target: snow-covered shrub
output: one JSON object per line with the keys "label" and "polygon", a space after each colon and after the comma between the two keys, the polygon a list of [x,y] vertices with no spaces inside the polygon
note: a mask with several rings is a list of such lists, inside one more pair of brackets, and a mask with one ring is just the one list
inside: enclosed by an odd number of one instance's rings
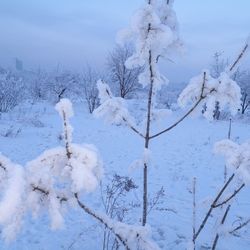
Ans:
{"label": "snow-covered shrub", "polygon": [[80,201],[80,197],[89,193],[94,192],[98,186],[103,175],[103,169],[102,162],[98,153],[93,145],[80,145],[72,143],[72,133],[73,129],[68,121],[73,115],[72,103],[67,99],[61,99],[56,108],[62,118],[63,128],[64,146],[47,150],[35,159],[29,162],[23,167],[13,163],[5,157],[0,154],[0,187],[3,191],[0,195],[0,224],[3,228],[2,235],[6,240],[13,240],[21,228],[23,221],[24,215],[31,212],[34,216],[38,216],[42,211],[47,211],[51,220],[51,229],[57,229],[63,226],[64,220],[64,213],[69,209],[78,205],[87,213],[101,223],[115,235],[120,242],[128,250],[140,249],[141,250],[154,250],[159,249],[156,244],[150,240],[150,228],[146,228],[122,223],[106,216],[103,216],[88,207]]}
{"label": "snow-covered shrub", "polygon": [[23,83],[22,79],[17,77],[13,74],[11,72],[3,71],[0,75],[0,113],[7,112],[11,110],[21,102],[23,97]]}
{"label": "snow-covered shrub", "polygon": [[80,86],[78,86],[79,82],[79,78],[77,74],[74,74],[68,71],[60,71],[56,71],[50,72],[47,76],[45,80],[46,94],[47,98],[50,102],[55,103],[59,102],[60,99],[67,98],[74,98],[75,96],[75,89]]}
{"label": "snow-covered shrub", "polygon": [[207,119],[212,120],[214,115],[214,111],[217,103],[219,103],[221,109],[228,108],[232,114],[236,114],[240,107],[241,101],[241,92],[240,88],[235,81],[233,81],[227,73],[223,72],[218,78],[214,78],[210,75],[209,71],[203,71],[205,72],[196,77],[192,78],[187,86],[182,92],[179,97],[178,100],[179,105],[183,108],[189,105],[196,105],[196,110],[201,113],[205,104],[206,108],[203,114]]}
{"label": "snow-covered shrub", "polygon": [[8,159],[2,155],[0,155],[0,186],[2,191],[0,195],[1,200],[0,203],[0,224],[4,226],[4,228],[2,232],[2,236],[8,240],[10,240],[14,238],[18,230],[19,232],[22,222],[22,218],[24,210],[24,195],[26,188],[25,174],[22,166],[13,163]]}
{"label": "snow-covered shrub", "polygon": [[78,99],[82,101],[87,102],[86,103],[89,113],[93,113],[94,109],[97,108],[98,104],[99,104],[98,99],[98,91],[96,86],[96,82],[100,77],[98,72],[94,70],[91,66],[87,65],[83,70],[82,74],[79,77],[78,83],[75,89],[75,93]]}
{"label": "snow-covered shrub", "polygon": [[[92,192],[96,189],[102,176],[103,169],[102,162],[96,149],[91,145],[78,145],[72,143],[72,129],[69,123],[69,119],[73,114],[71,103],[67,99],[63,99],[57,104],[56,108],[62,117],[64,126],[64,133],[65,147],[60,147],[48,150],[43,153],[33,161],[27,163],[24,168],[13,164],[7,159],[2,156],[0,163],[2,175],[2,179],[6,179],[4,187],[6,189],[5,194],[0,204],[0,211],[7,213],[9,219],[4,219],[1,212],[1,223],[4,227],[4,236],[7,238],[12,238],[17,230],[20,226],[23,213],[30,211],[35,215],[43,208],[48,209],[52,223],[52,228],[57,228],[63,225],[63,210],[65,203],[69,206],[76,204],[75,198],[75,194],[87,193]],[[5,199],[13,199],[9,206]],[[15,187],[15,196],[12,194]],[[13,211],[15,211],[15,217],[13,217]],[[17,209],[20,205],[20,211]],[[25,189],[25,197],[23,194]],[[9,209],[5,209],[7,205]],[[20,202],[17,204],[13,202]]]}
{"label": "snow-covered shrub", "polygon": [[94,115],[97,117],[101,117],[108,122],[114,124],[118,125],[123,124],[133,124],[134,122],[126,106],[126,103],[124,99],[120,97],[114,97],[111,91],[109,86],[104,82],[100,79],[97,83],[97,87],[99,92],[99,97],[101,105],[96,109],[95,108]]}

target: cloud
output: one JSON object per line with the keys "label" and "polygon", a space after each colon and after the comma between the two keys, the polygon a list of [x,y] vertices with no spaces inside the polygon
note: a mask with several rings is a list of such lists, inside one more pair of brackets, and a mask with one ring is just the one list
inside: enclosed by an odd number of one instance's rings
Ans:
{"label": "cloud", "polygon": [[[0,28],[1,32],[0,47],[0,64],[4,65],[9,63],[15,57],[19,57],[24,61],[24,65],[29,68],[35,68],[39,65],[43,68],[55,67],[58,62],[70,69],[79,69],[88,62],[102,69],[105,62],[106,53],[114,47],[116,34],[118,30],[128,25],[131,15],[144,0],[111,0],[107,1],[97,0],[88,1],[80,0],[44,0],[40,1],[28,0],[3,0],[0,4]],[[187,46],[187,53],[184,60],[180,59],[178,65],[169,65],[170,69],[177,68],[174,72],[180,71],[185,72],[181,77],[188,77],[189,73],[197,70],[202,65],[208,65],[214,52],[218,50],[225,50],[230,54],[239,49],[245,36],[249,34],[250,17],[248,11],[250,3],[244,0],[234,1],[220,0],[201,1],[199,0],[181,1],[176,0],[177,15],[180,21],[181,34]]]}

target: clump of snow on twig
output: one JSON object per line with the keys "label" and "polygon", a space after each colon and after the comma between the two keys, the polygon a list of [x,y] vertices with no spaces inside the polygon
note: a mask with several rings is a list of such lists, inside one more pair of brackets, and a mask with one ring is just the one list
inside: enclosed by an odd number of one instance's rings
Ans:
{"label": "clump of snow on twig", "polygon": [[124,99],[120,97],[114,97],[109,87],[106,83],[102,81],[98,81],[97,86],[99,93],[99,97],[101,105],[96,109],[94,111],[94,116],[98,118],[102,117],[105,121],[109,123],[118,125],[122,124],[126,125],[130,124],[134,124],[133,118],[131,116],[127,108],[126,103]]}
{"label": "clump of snow on twig", "polygon": [[250,184],[250,143],[248,142],[244,143],[240,145],[230,140],[223,140],[221,141],[216,143],[215,146],[215,150],[214,148],[215,153],[220,154],[224,156],[226,160],[226,165],[242,179],[246,184]]}
{"label": "clump of snow on twig", "polygon": [[229,75],[224,72],[217,78],[213,78],[210,74],[208,70],[205,70],[204,73],[192,78],[186,88],[183,90],[178,99],[179,106],[183,108],[189,105],[194,105],[197,103],[199,104],[196,110],[201,113],[202,110],[204,115],[208,120],[212,120],[213,118],[216,103],[219,103],[220,109],[228,108],[234,116],[237,112],[241,103],[241,92],[240,88],[235,81],[230,78]]}
{"label": "clump of snow on twig", "polygon": [[146,3],[136,12],[132,18],[130,28],[120,32],[117,39],[119,43],[123,43],[127,41],[133,41],[135,44],[135,52],[126,62],[126,68],[134,68],[142,66],[144,67],[144,71],[139,76],[139,81],[143,86],[147,86],[150,82],[150,79],[153,80],[155,89],[160,89],[162,85],[168,83],[168,80],[158,71],[157,63],[160,57],[163,57],[170,53],[173,49],[181,46],[181,44],[178,33],[178,24],[175,12],[172,7],[172,0],[169,4],[167,1],[151,1],[151,3]]}

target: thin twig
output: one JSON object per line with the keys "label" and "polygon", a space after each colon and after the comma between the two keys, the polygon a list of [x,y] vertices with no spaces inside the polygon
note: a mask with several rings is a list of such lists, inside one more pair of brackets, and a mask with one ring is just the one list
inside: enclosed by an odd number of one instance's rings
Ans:
{"label": "thin twig", "polygon": [[[49,196],[50,193],[48,193],[50,192],[40,187],[36,186],[32,184],[31,183],[32,191],[37,191],[47,196]],[[69,200],[65,197],[61,196],[57,196],[56,198],[61,202],[65,201],[65,202]]]}
{"label": "thin twig", "polygon": [[[221,224],[222,226],[224,224],[226,219],[231,206],[232,205],[228,205],[226,210],[222,219]],[[220,236],[219,235],[218,233],[217,233],[213,243],[212,250],[215,250]]]}
{"label": "thin twig", "polygon": [[5,166],[1,163],[0,164],[0,168],[2,168],[5,172],[7,170]]}
{"label": "thin twig", "polygon": [[[160,132],[156,134],[149,137],[149,139],[152,139],[159,136],[160,135],[166,132],[167,132],[175,127],[180,123],[194,111],[195,109],[205,97],[204,95],[203,97],[205,87],[206,77],[206,72],[204,72],[203,77],[203,82],[200,96],[199,98],[192,108],[182,117],[176,122],[167,128]],[[213,89],[212,91],[214,91]]]}
{"label": "thin twig", "polygon": [[145,137],[141,132],[128,122],[126,118],[124,117],[122,117],[122,119],[127,125],[127,126],[137,134],[143,138],[145,138]]}
{"label": "thin twig", "polygon": [[203,229],[206,224],[208,219],[210,216],[212,212],[215,207],[214,207],[224,192],[235,176],[235,174],[232,174],[231,176],[221,189],[216,197],[212,203],[201,224],[200,224],[199,228],[196,233],[194,239],[196,240],[199,235]]}
{"label": "thin twig", "polygon": [[126,249],[127,250],[131,250],[127,245],[126,241],[118,234],[117,234],[111,226],[100,216],[95,213],[88,207],[79,200],[78,195],[76,192],[74,195],[76,199],[78,204],[85,212],[93,217],[101,223],[112,232],[114,233],[114,234],[124,246]]}
{"label": "thin twig", "polygon": [[[230,117],[228,132],[228,137],[227,135],[228,139],[231,139],[231,134],[232,124],[232,120]],[[226,182],[228,173],[227,174],[228,170],[227,172],[227,166],[225,163],[224,168],[224,184]]]}
{"label": "thin twig", "polygon": [[248,225],[250,223],[250,219],[247,220],[243,223],[236,227],[228,233],[233,234],[237,231]]}
{"label": "thin twig", "polygon": [[64,134],[65,146],[67,158],[70,159],[72,154],[72,152],[70,150],[70,142],[68,133],[68,129],[66,128],[70,125],[67,123],[67,119],[65,111],[63,109],[62,114],[63,112],[63,118]]}
{"label": "thin twig", "polygon": [[196,235],[196,177],[194,177],[193,180],[193,188],[192,192],[193,198],[193,223],[192,227],[193,231],[193,239],[192,237],[193,243],[193,250],[195,250],[196,246],[195,233]]}
{"label": "thin twig", "polygon": [[222,202],[217,204],[214,204],[214,208],[220,207],[221,206],[227,203],[238,194],[245,185],[244,182],[240,187],[233,192],[234,193]]}
{"label": "thin twig", "polygon": [[250,45],[246,44],[237,58],[230,68],[229,70],[230,72],[233,71],[233,70],[239,62],[247,50],[247,49],[249,46]]}

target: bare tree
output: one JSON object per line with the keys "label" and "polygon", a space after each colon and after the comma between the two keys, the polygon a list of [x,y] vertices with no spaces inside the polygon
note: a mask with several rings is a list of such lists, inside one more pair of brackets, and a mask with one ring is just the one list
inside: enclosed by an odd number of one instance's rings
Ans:
{"label": "bare tree", "polygon": [[142,68],[141,67],[133,69],[128,69],[125,65],[126,60],[133,54],[133,50],[131,45],[127,44],[123,45],[125,46],[119,46],[117,45],[111,53],[109,53],[107,60],[108,68],[108,72],[109,70],[111,80],[120,96],[123,98],[125,98],[134,93],[138,88],[138,77],[141,72],[142,72]]}
{"label": "bare tree", "polygon": [[24,86],[22,79],[16,76],[11,72],[10,71],[6,71],[2,69],[0,73],[0,113],[7,112],[9,111],[19,104],[19,103],[22,99],[23,98]]}
{"label": "bare tree", "polygon": [[74,86],[73,86],[77,81],[76,76],[73,74],[69,72],[59,72],[58,69],[55,73],[51,73],[48,80],[48,86],[50,94],[50,98],[54,101],[58,102],[61,99],[67,96],[68,98],[71,94],[73,88],[74,90]]}
{"label": "bare tree", "polygon": [[29,90],[29,94],[33,101],[44,100],[45,100],[48,98],[49,90],[49,76],[46,72],[39,69],[35,74],[35,77],[31,80],[32,82]]}
{"label": "bare tree", "polygon": [[241,110],[241,114],[245,114],[245,112],[249,109],[250,105],[250,71],[245,71],[240,75],[240,79],[239,83],[241,87],[242,91],[242,97]]}
{"label": "bare tree", "polygon": [[88,65],[83,69],[82,73],[79,78],[79,84],[76,85],[75,93],[79,99],[86,102],[88,109],[89,113],[92,113],[94,110],[98,105],[98,91],[96,85],[97,80],[100,78],[100,74],[94,69],[89,65]]}

